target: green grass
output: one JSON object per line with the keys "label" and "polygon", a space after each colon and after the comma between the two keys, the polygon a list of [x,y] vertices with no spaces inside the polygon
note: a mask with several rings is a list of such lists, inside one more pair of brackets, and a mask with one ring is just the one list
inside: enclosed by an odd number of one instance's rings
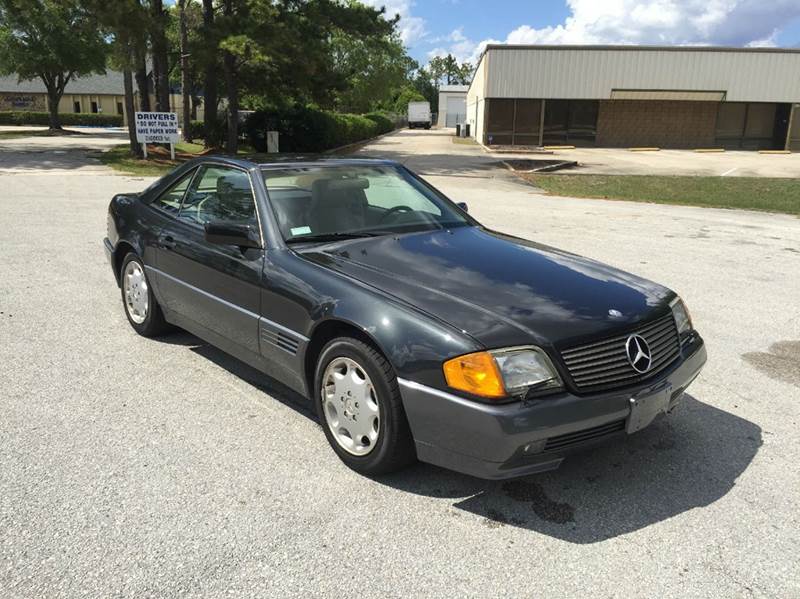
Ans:
{"label": "green grass", "polygon": [[[185,158],[177,157],[175,161],[170,160],[168,155],[165,156],[161,154],[154,155],[149,145],[150,153],[147,160],[140,159],[130,155],[129,145],[119,145],[106,152],[98,153],[94,155],[102,163],[122,173],[143,176],[161,176],[167,173],[183,162]],[[180,142],[174,145],[176,152],[191,155],[200,153],[204,148],[203,144],[188,142]]]}
{"label": "green grass", "polygon": [[552,195],[573,197],[610,199],[707,207],[742,209],[800,215],[800,179],[794,178],[716,177],[674,176],[522,174],[525,179]]}
{"label": "green grass", "polygon": [[176,152],[182,152],[190,154],[196,154],[200,152],[204,149],[204,145],[202,143],[186,142],[178,142],[175,146]]}
{"label": "green grass", "polygon": [[455,136],[451,138],[453,143],[457,144],[466,145],[471,145],[475,146],[479,144],[471,137],[463,138]]}
{"label": "green grass", "polygon": [[[107,166],[122,173],[143,176],[162,176],[189,158],[177,156],[175,161],[170,160],[168,154],[153,154],[150,146],[148,146],[150,152],[147,160],[136,158],[130,154],[128,145],[119,145],[106,152],[94,154],[94,156]],[[192,156],[203,151],[204,147],[202,143],[178,142],[175,146],[176,153]],[[253,156],[254,152],[252,148],[246,145],[241,145],[238,156]]]}
{"label": "green grass", "polygon": [[103,164],[117,171],[127,174],[142,176],[162,176],[179,164],[179,161],[161,160],[156,161],[152,159],[144,160],[135,157],[130,154],[129,146],[125,145],[123,146],[117,146],[106,152],[98,153],[94,155]]}

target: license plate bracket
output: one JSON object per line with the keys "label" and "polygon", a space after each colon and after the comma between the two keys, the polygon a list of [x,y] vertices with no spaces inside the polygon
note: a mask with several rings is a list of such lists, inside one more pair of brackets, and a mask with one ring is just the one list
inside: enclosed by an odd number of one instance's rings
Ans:
{"label": "license plate bracket", "polygon": [[626,423],[626,432],[629,434],[636,432],[648,426],[660,413],[668,411],[670,403],[672,388],[670,384],[656,391],[648,394],[630,398],[630,402],[631,410]]}

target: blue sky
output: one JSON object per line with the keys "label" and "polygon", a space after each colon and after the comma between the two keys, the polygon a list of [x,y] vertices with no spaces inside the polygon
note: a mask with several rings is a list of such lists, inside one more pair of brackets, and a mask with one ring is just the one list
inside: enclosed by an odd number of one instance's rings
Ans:
{"label": "blue sky", "polygon": [[433,55],[451,52],[462,60],[474,60],[486,42],[531,43],[581,43],[686,44],[747,46],[800,46],[800,0],[361,0],[368,4],[387,7],[387,13],[401,15],[400,32],[413,57],[424,63]]}

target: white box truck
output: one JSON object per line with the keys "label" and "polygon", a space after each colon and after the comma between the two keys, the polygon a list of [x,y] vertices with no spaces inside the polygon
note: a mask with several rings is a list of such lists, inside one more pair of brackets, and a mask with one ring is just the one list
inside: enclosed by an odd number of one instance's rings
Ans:
{"label": "white box truck", "polygon": [[432,124],[430,107],[430,103],[426,101],[420,101],[416,102],[409,102],[408,107],[408,122],[409,128],[423,127],[426,129],[430,129]]}

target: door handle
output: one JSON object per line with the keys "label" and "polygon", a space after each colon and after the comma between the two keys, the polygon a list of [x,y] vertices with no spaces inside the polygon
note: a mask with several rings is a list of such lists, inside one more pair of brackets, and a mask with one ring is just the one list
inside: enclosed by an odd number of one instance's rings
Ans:
{"label": "door handle", "polygon": [[169,235],[161,236],[159,239],[160,244],[163,249],[172,249],[177,245],[173,237]]}

